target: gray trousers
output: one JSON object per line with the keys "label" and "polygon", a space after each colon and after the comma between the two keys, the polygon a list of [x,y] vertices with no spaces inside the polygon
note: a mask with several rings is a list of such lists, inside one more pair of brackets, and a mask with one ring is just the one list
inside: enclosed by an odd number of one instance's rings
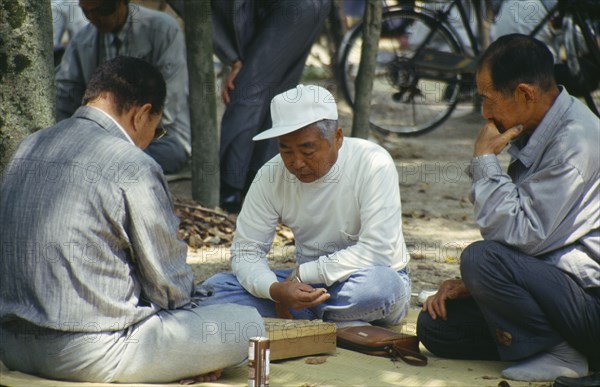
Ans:
{"label": "gray trousers", "polygon": [[[277,153],[277,148],[274,140],[266,140],[254,143],[252,137],[271,126],[269,109],[271,100],[275,95],[295,87],[299,82],[305,62],[313,43],[318,35],[330,10],[330,0],[303,0],[301,1],[276,1],[264,2],[256,21],[245,24],[246,28],[239,33],[244,39],[241,43],[243,67],[234,81],[235,89],[230,93],[231,101],[227,106],[221,124],[220,159],[221,182],[226,189],[243,191],[260,167]],[[240,19],[245,15],[235,15]],[[244,17],[251,18],[252,14]]]}
{"label": "gray trousers", "polygon": [[564,341],[568,343],[591,358],[600,357],[600,295],[582,287],[572,278],[557,267],[496,242],[482,241],[470,245],[461,255],[461,274],[472,296],[472,300],[447,301],[448,320],[432,320],[428,313],[423,312],[418,316],[417,333],[422,343],[434,354],[444,357],[468,359],[489,359],[516,360],[528,357],[547,350]]}
{"label": "gray trousers", "polygon": [[37,327],[23,321],[0,325],[0,359],[9,369],[53,379],[88,382],[159,383],[167,383],[217,370],[242,364],[247,360],[249,338],[265,334],[263,320],[254,308],[238,305],[227,304],[168,311],[164,310],[122,331],[84,333],[59,331]]}

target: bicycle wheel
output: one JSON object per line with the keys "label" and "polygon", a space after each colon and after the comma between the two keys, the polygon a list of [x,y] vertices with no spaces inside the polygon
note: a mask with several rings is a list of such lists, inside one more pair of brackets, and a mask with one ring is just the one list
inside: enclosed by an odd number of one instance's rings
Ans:
{"label": "bicycle wheel", "polygon": [[[376,60],[376,68],[373,83],[370,117],[371,128],[384,134],[395,133],[406,136],[423,134],[433,129],[447,118],[452,112],[458,101],[462,77],[459,71],[449,70],[465,64],[466,58],[460,45],[448,29],[433,18],[413,9],[399,9],[382,14],[382,28]],[[355,80],[359,67],[362,45],[362,24],[358,24],[347,34],[341,46],[339,64],[340,83],[345,100],[352,106],[355,99]],[[425,44],[424,39],[433,28],[435,32]]]}
{"label": "bicycle wheel", "polygon": [[579,45],[576,50],[579,61],[579,67],[585,82],[588,87],[588,93],[583,97],[590,109],[600,118],[600,21],[600,16],[591,12],[583,16],[580,12],[580,17],[575,18],[577,29],[576,34],[581,34],[583,43]]}

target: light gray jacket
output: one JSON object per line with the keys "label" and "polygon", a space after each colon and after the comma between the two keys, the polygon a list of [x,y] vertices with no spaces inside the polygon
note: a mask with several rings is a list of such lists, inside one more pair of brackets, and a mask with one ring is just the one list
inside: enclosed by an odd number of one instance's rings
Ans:
{"label": "light gray jacket", "polygon": [[186,263],[187,246],[175,236],[179,221],[174,214],[172,201],[160,166],[126,138],[126,134],[102,111],[89,107],[82,107],[70,118],[33,134],[23,141],[5,171],[0,188],[0,322],[20,317],[36,325],[62,330],[85,331],[108,331],[121,330],[162,309],[181,308],[189,303],[193,282],[192,271]]}

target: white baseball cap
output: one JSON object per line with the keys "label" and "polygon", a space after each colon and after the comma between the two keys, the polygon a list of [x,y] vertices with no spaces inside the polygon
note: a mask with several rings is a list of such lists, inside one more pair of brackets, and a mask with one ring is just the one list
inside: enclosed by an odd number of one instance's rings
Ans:
{"label": "white baseball cap", "polygon": [[338,116],[337,106],[334,97],[329,91],[322,87],[314,85],[303,85],[301,84],[296,87],[275,96],[271,101],[270,108],[273,127],[264,131],[253,137],[254,141],[262,140],[281,136],[287,134],[311,124],[324,119],[337,120]]}

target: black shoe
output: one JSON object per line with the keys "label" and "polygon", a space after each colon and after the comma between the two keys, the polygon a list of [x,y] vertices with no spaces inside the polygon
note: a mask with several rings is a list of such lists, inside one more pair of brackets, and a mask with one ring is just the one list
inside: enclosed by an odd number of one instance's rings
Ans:
{"label": "black shoe", "polygon": [[237,214],[241,211],[242,199],[242,192],[240,189],[234,188],[230,186],[225,182],[221,181],[220,194],[220,202],[219,207],[225,211],[232,214]]}
{"label": "black shoe", "polygon": [[220,202],[220,208],[229,213],[234,214],[240,214],[242,203],[241,196],[238,192],[237,194],[233,194],[221,199]]}
{"label": "black shoe", "polygon": [[600,387],[600,372],[596,372],[587,376],[578,378],[573,378],[562,376],[557,378],[554,382],[553,386],[556,387]]}
{"label": "black shoe", "polygon": [[231,214],[238,214],[241,210],[241,203],[237,201],[233,201],[231,202],[222,202],[220,205],[221,209]]}

